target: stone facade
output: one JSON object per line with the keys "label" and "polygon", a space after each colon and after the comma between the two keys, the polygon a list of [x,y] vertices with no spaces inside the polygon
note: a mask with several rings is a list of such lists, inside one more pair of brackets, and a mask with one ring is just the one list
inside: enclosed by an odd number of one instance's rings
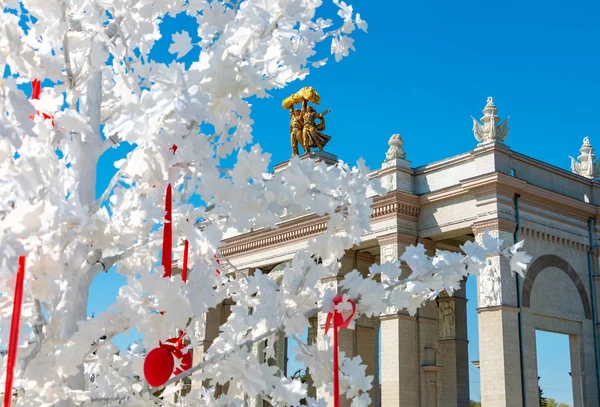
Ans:
{"label": "stone facade", "polygon": [[[371,174],[372,179],[380,179],[387,195],[374,197],[371,232],[363,236],[362,244],[344,258],[342,272],[358,269],[364,271],[374,262],[396,261],[408,245],[422,243],[433,253],[434,249],[457,250],[467,240],[479,239],[485,231],[499,237],[508,245],[516,238],[525,240],[525,250],[534,257],[525,279],[512,275],[508,263],[497,254],[491,252],[486,269],[478,279],[478,298],[469,298],[478,304],[479,337],[470,339],[479,341],[482,403],[484,407],[537,406],[538,392],[535,333],[536,329],[568,334],[571,342],[572,377],[575,406],[599,406],[596,311],[600,263],[598,220],[600,188],[593,175],[568,172],[513,151],[504,143],[509,131],[506,124],[498,126],[497,110],[490,98],[482,123],[474,126],[475,137],[481,142],[467,153],[415,168],[406,159],[402,138],[394,134],[383,166]],[[371,395],[373,405],[389,407],[469,406],[468,344],[465,289],[450,296],[443,296],[427,304],[413,318],[403,310],[391,309],[379,318],[359,320],[355,330],[341,330],[340,347],[350,356],[360,354],[368,368],[367,373],[375,376],[375,388]],[[240,269],[270,269],[308,247],[307,242],[325,230],[326,218],[308,214],[283,221],[277,230],[257,230],[248,234],[229,237],[223,243],[221,253]],[[315,315],[308,341],[323,341],[323,315]],[[204,343],[208,346],[214,337],[214,322],[207,321]],[[333,155],[313,152],[311,158],[331,164],[336,161]],[[337,279],[330,279],[322,284],[337,288]],[[276,165],[276,171],[285,171],[286,163]],[[309,394],[322,394],[322,389],[309,389]]]}

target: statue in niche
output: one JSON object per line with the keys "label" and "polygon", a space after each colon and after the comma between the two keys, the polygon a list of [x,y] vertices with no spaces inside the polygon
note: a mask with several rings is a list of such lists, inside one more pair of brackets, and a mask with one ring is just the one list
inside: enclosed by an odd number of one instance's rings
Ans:
{"label": "statue in niche", "polygon": [[438,332],[438,336],[440,340],[447,339],[453,339],[455,336],[455,314],[454,301],[439,301],[439,309]]}
{"label": "statue in niche", "polygon": [[500,274],[497,268],[493,265],[489,259],[488,259],[486,267],[482,271],[480,277],[480,306],[483,307],[501,305],[502,300]]}

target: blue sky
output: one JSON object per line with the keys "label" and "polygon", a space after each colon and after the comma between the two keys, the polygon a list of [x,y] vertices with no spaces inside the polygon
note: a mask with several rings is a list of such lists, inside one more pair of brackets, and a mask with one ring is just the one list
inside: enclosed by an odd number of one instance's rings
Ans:
{"label": "blue sky", "polygon": [[[271,92],[272,98],[253,100],[254,139],[273,155],[273,164],[289,158],[288,113],[281,108],[281,100],[303,86],[311,85],[320,93],[323,108],[330,107],[326,133],[333,137],[326,149],[350,164],[363,156],[371,168],[377,168],[384,157],[389,136],[395,132],[403,135],[407,157],[416,166],[468,151],[477,145],[472,135],[470,115],[479,118],[487,96],[493,96],[501,117],[511,115],[511,129],[507,144],[515,150],[563,168],[569,168],[568,155],[576,156],[583,137],[588,136],[600,149],[600,134],[598,130],[600,53],[598,44],[600,3],[591,1],[572,1],[568,6],[558,1],[450,2],[437,0],[376,2],[358,0],[350,2],[369,24],[369,34],[357,33],[354,37],[357,51],[340,63],[333,62],[315,71],[302,83],[295,83],[285,89]],[[546,396],[566,401],[570,399],[570,384],[557,371],[569,371],[568,350],[563,339],[541,334],[538,339],[539,359],[552,361],[541,379]],[[90,314],[102,311],[112,302],[123,279],[111,273],[98,276],[91,289]],[[474,283],[468,283],[470,359],[477,360],[477,334]],[[114,170],[111,163],[124,155],[124,149],[110,151],[100,162],[98,187],[103,189]],[[176,29],[193,28],[188,20],[167,19],[163,27],[167,36]],[[168,37],[158,43],[153,53],[156,60],[168,60]],[[479,380],[476,369],[471,369],[472,399],[479,399]],[[327,6],[328,12],[334,12],[333,6]],[[555,352],[557,346],[565,351]]]}

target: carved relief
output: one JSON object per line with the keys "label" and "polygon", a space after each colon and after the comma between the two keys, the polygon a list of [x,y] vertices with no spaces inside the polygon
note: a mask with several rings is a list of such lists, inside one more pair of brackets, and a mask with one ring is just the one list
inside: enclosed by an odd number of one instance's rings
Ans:
{"label": "carved relief", "polygon": [[381,178],[381,183],[382,187],[386,189],[387,191],[391,191],[397,189],[396,182],[394,175],[387,175]]}
{"label": "carved relief", "polygon": [[392,244],[381,247],[381,253],[382,263],[391,262],[395,262],[398,258],[398,245],[396,244]]}
{"label": "carved relief", "polygon": [[489,259],[488,260],[487,264],[481,272],[480,276],[479,295],[480,307],[485,307],[501,305],[502,303],[502,293],[501,286],[500,271],[493,265]]}
{"label": "carved relief", "polygon": [[442,301],[439,303],[438,316],[438,337],[440,340],[449,339],[455,339],[455,306],[454,301]]}

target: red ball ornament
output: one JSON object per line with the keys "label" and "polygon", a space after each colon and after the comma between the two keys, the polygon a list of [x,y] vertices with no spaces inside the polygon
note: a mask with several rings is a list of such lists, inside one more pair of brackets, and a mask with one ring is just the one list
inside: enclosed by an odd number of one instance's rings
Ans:
{"label": "red ball ornament", "polygon": [[174,370],[174,360],[173,356],[169,350],[162,347],[153,349],[146,357],[144,364],[144,375],[147,382],[154,387],[160,386],[167,382]]}

